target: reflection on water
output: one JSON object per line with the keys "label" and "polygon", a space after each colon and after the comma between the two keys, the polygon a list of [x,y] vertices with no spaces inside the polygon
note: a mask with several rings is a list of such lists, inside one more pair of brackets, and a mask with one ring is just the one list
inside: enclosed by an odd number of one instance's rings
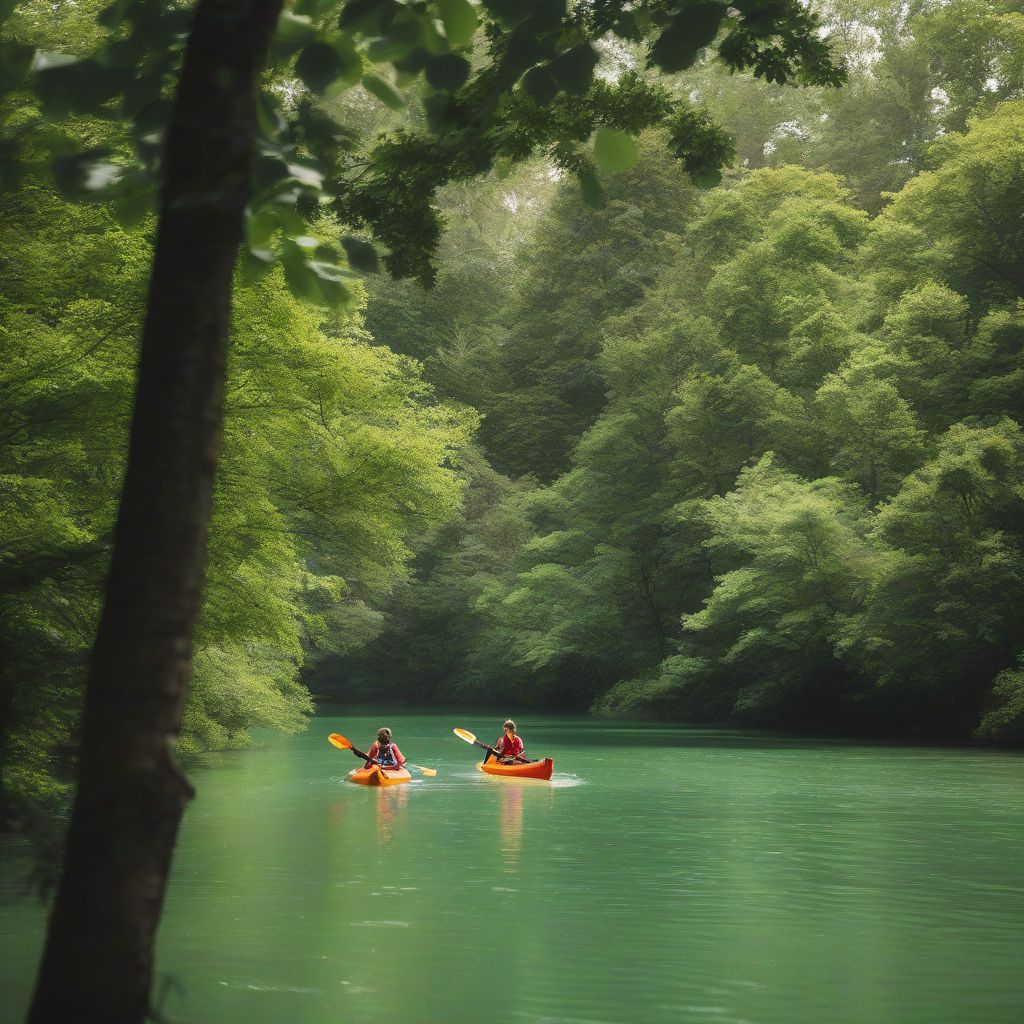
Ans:
{"label": "reflection on water", "polygon": [[376,798],[377,810],[377,824],[378,838],[381,844],[390,843],[394,838],[396,822],[401,821],[401,812],[408,802],[412,783],[407,783],[388,787],[370,787],[372,796]]}
{"label": "reflection on water", "polygon": [[515,873],[518,865],[522,842],[523,790],[522,784],[512,780],[501,780],[495,779],[494,782],[501,787],[500,816],[500,825],[504,867],[506,872]]}
{"label": "reflection on water", "polygon": [[[163,1008],[169,1020],[223,1024],[376,1024],[383,1018],[418,1024],[477,1022],[482,1008],[500,1024],[690,1024],[1020,1024],[1024,985],[1024,758],[1007,753],[889,748],[551,718],[521,722],[533,748],[554,755],[557,772],[551,783],[494,779],[475,770],[473,756],[440,716],[388,716],[409,756],[438,768],[439,776],[383,789],[352,785],[325,734],[371,735],[381,716],[339,715],[298,737],[274,738],[261,748],[222,755],[195,776],[199,795],[186,814],[159,940],[158,973],[181,981]],[[42,934],[42,914],[31,902],[17,902],[9,860],[0,864],[0,1024],[22,1022]],[[637,772],[639,750],[658,768]]]}

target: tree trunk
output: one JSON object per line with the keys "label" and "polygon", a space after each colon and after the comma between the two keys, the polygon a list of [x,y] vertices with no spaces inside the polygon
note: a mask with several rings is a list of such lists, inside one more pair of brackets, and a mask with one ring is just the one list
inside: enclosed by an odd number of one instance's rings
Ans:
{"label": "tree trunk", "polygon": [[139,1024],[149,1015],[154,942],[179,822],[193,789],[172,755],[190,675],[192,633],[199,609],[212,486],[218,456],[233,268],[242,233],[256,126],[256,87],[282,0],[199,0],[167,136],[160,216],[142,344],[128,459],[102,616],[90,663],[83,720],[79,782],[67,840],[66,857],[29,1017],[30,1024],[65,1024],[69,1021]]}

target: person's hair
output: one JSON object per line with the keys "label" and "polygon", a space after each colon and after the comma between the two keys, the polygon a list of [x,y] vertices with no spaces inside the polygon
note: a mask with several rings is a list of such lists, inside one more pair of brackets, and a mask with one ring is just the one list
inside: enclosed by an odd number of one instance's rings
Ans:
{"label": "person's hair", "polygon": [[514,720],[508,719],[503,723],[503,728],[511,727],[514,733],[516,730],[516,726]]}
{"label": "person's hair", "polygon": [[377,742],[390,742],[392,735],[390,728],[385,727],[378,730],[377,737]]}

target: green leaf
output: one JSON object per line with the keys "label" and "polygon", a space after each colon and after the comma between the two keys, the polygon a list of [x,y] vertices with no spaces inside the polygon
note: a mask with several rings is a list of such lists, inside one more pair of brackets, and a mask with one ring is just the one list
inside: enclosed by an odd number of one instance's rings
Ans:
{"label": "green leaf", "polygon": [[112,152],[104,147],[98,147],[84,152],[55,156],[52,163],[54,177],[58,186],[66,196],[82,198],[106,198],[96,193],[103,193],[118,184],[127,172],[124,165],[114,163],[105,158]]}
{"label": "green leaf", "polygon": [[421,34],[415,22],[407,21],[395,25],[388,34],[372,41],[367,48],[367,55],[371,62],[378,63],[389,62],[402,59],[421,45]]}
{"label": "green leaf", "polygon": [[522,88],[539,104],[544,107],[553,100],[559,89],[558,83],[547,66],[540,66],[530,69],[522,79]]}
{"label": "green leaf", "polygon": [[328,10],[337,9],[338,5],[338,0],[295,0],[295,13],[303,16],[314,17],[326,13]]}
{"label": "green leaf", "polygon": [[295,72],[305,85],[314,92],[323,92],[332,82],[343,74],[346,66],[342,56],[334,46],[321,42],[313,42],[303,48],[296,62]]}
{"label": "green leaf", "polygon": [[30,68],[35,51],[34,47],[12,41],[2,41],[0,45],[0,93],[18,88],[24,80]]}
{"label": "green leaf", "polygon": [[82,113],[98,113],[101,106],[119,94],[135,78],[132,70],[105,68],[94,60],[76,60],[60,54],[40,54],[35,59],[36,91],[45,107],[51,114]]}
{"label": "green leaf", "polygon": [[594,68],[598,61],[598,57],[590,43],[582,43],[560,54],[550,62],[550,70],[563,89],[570,94],[582,94],[588,89],[592,80]]}
{"label": "green leaf", "polygon": [[458,108],[451,96],[445,93],[433,93],[426,96],[423,101],[423,105],[427,120],[427,124],[431,132],[440,133],[452,122],[458,113]]}
{"label": "green leaf", "polygon": [[123,116],[128,119],[135,119],[147,108],[160,101],[163,84],[161,76],[157,75],[141,75],[127,83],[124,89],[120,110]]}
{"label": "green leaf", "polygon": [[438,0],[437,5],[449,44],[453,47],[460,47],[469,43],[475,34],[479,21],[477,14],[472,5],[466,0]]}
{"label": "green leaf", "polygon": [[635,165],[638,157],[637,147],[634,139],[627,132],[602,126],[596,133],[593,148],[594,159],[601,171],[607,174],[615,174],[629,169]]}
{"label": "green leaf", "polygon": [[294,161],[287,165],[288,173],[303,185],[311,188],[318,189],[322,186],[324,174],[320,168],[309,164]]}
{"label": "green leaf", "polygon": [[391,109],[402,109],[406,104],[406,100],[392,85],[379,76],[370,74],[363,76],[361,83],[365,89]]}
{"label": "green leaf", "polygon": [[289,168],[287,163],[278,156],[260,155],[255,158],[252,167],[252,178],[254,191],[258,193],[270,185],[289,176]]}
{"label": "green leaf", "polygon": [[435,88],[455,93],[465,82],[470,75],[470,66],[468,61],[454,54],[447,54],[435,57],[427,61],[425,75],[429,84]]}
{"label": "green leaf", "polygon": [[409,76],[412,80],[425,66],[431,54],[423,47],[416,47],[408,52],[405,56],[393,61],[393,65],[397,71],[401,72],[403,76]]}
{"label": "green leaf", "polygon": [[307,143],[330,142],[346,150],[354,148],[358,138],[357,129],[339,124],[320,108],[308,101],[301,103],[296,112],[296,122],[300,127],[303,140]]}
{"label": "green leaf", "polygon": [[700,50],[714,40],[726,9],[723,5],[707,0],[702,0],[678,13],[651,47],[649,62],[667,72],[675,72],[684,70],[693,64]]}
{"label": "green leaf", "polygon": [[592,208],[601,208],[604,204],[604,191],[596,174],[590,168],[579,171],[578,175],[583,201]]}
{"label": "green leaf", "polygon": [[265,276],[273,267],[277,261],[276,254],[269,248],[254,249],[246,248],[242,254],[241,268],[243,281],[248,284],[255,283]]}
{"label": "green leaf", "polygon": [[254,211],[249,209],[246,216],[245,227],[246,242],[249,249],[253,251],[266,248],[277,229],[277,221],[271,210]]}
{"label": "green leaf", "polygon": [[279,55],[289,55],[305,45],[314,42],[317,38],[317,32],[311,18],[306,15],[299,15],[287,10],[282,12],[278,21],[272,44],[273,52]]}
{"label": "green leaf", "polygon": [[309,262],[305,253],[292,239],[285,239],[282,249],[281,261],[283,266],[286,282],[294,295],[315,302],[320,301],[320,290],[315,276],[309,266]]}
{"label": "green leaf", "polygon": [[260,134],[264,140],[277,140],[287,128],[287,123],[280,110],[275,97],[263,89],[257,99],[257,121]]}
{"label": "green leaf", "polygon": [[121,226],[127,229],[137,227],[153,209],[153,194],[151,189],[139,187],[134,187],[117,196],[112,204],[113,213]]}
{"label": "green leaf", "polygon": [[379,261],[375,248],[371,243],[353,236],[342,236],[341,243],[345,250],[350,266],[354,269],[366,273],[375,273],[379,271]]}
{"label": "green leaf", "polygon": [[691,175],[692,179],[697,186],[702,189],[709,189],[718,186],[721,182],[723,177],[721,170],[712,168],[693,173]]}
{"label": "green leaf", "polygon": [[360,35],[376,36],[383,35],[402,8],[395,0],[349,0],[344,6],[339,17],[339,27]]}
{"label": "green leaf", "polygon": [[538,33],[559,27],[567,12],[566,0],[540,0],[534,5],[534,9],[528,20],[531,27]]}
{"label": "green leaf", "polygon": [[620,37],[632,41],[639,41],[642,37],[642,31],[638,22],[637,16],[631,12],[625,12],[618,16],[612,26],[612,31]]}
{"label": "green leaf", "polygon": [[343,283],[345,272],[337,266],[320,261],[308,259],[303,250],[287,239],[282,261],[284,265],[286,280],[294,294],[311,302],[333,306],[343,304],[349,300],[350,293]]}
{"label": "green leaf", "polygon": [[334,9],[337,5],[337,0],[296,0],[294,10],[297,15],[315,17],[325,12],[329,9]]}
{"label": "green leaf", "polygon": [[498,21],[507,25],[513,25],[529,16],[537,5],[538,0],[482,0],[482,6]]}
{"label": "green leaf", "polygon": [[349,36],[343,33],[334,33],[331,37],[330,43],[338,52],[342,60],[343,68],[342,73],[332,86],[328,88],[326,95],[330,97],[343,88],[348,88],[357,84],[363,72],[363,59],[352,40]]}

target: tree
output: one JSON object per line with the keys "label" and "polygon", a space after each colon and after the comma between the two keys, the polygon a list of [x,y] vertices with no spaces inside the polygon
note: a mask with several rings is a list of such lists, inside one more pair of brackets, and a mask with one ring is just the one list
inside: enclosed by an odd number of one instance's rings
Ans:
{"label": "tree", "polygon": [[825,437],[832,449],[832,463],[846,478],[857,481],[872,503],[890,495],[898,488],[905,475],[919,464],[924,452],[924,432],[920,429],[911,407],[888,376],[894,375],[891,363],[873,347],[866,347],[836,373],[828,377],[816,393],[815,402]]}
{"label": "tree", "polygon": [[837,646],[886,692],[894,715],[956,734],[968,734],[977,722],[994,675],[1013,666],[1024,627],[1015,594],[1024,564],[1020,488],[1023,449],[1021,427],[1007,418],[988,425],[967,421],[953,425],[939,440],[935,456],[905,480],[899,492],[879,510],[874,529],[879,551],[871,566],[865,606],[844,623]]}
{"label": "tree", "polygon": [[899,226],[904,232],[887,232],[878,240],[905,237],[906,229],[916,232],[920,253],[916,260],[928,275],[943,282],[966,299],[976,314],[992,305],[1013,302],[1024,296],[1024,236],[1020,215],[1024,164],[1021,158],[1021,143],[1024,138],[1024,101],[1009,101],[1001,104],[988,116],[970,123],[966,133],[946,136],[934,144],[931,153],[937,169],[921,174],[908,184],[880,218],[882,229]]}
{"label": "tree", "polygon": [[496,382],[479,407],[486,414],[480,438],[497,469],[515,475],[530,473],[549,482],[568,466],[571,449],[597,417],[607,400],[599,356],[607,318],[640,303],[660,272],[678,250],[697,193],[664,150],[664,139],[642,138],[639,161],[628,172],[604,177],[605,201],[597,211],[584,202],[575,183],[562,182],[546,213],[533,228],[531,243],[521,250],[519,275],[512,300],[501,312],[502,341],[496,350]]}
{"label": "tree", "polygon": [[713,650],[717,662],[729,675],[728,687],[736,692],[734,711],[741,719],[762,724],[785,722],[795,705],[804,721],[834,722],[845,713],[844,704],[859,690],[856,681],[832,656],[836,622],[857,605],[865,557],[865,510],[852,487],[832,477],[807,482],[775,466],[770,454],[741,472],[736,490],[703,503],[702,514],[711,530],[707,543],[720,569],[715,588],[700,611],[684,617],[685,630],[696,635],[696,650],[706,657]]}

